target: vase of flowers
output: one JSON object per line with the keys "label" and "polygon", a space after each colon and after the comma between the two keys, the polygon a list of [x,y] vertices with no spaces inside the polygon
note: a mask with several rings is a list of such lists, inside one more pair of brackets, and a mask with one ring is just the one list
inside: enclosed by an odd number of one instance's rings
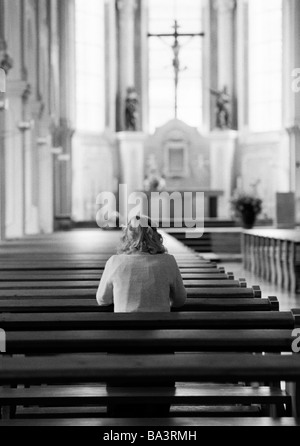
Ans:
{"label": "vase of flowers", "polygon": [[247,229],[251,229],[254,225],[256,221],[257,216],[261,213],[262,209],[262,200],[255,196],[245,193],[241,193],[233,197],[231,201],[231,205],[235,215],[240,219],[241,224],[243,228]]}

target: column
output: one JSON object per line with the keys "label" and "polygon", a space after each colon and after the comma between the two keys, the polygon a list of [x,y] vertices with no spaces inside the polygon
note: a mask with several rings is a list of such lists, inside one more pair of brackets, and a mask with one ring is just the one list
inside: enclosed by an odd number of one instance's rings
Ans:
{"label": "column", "polygon": [[140,99],[139,114],[140,116],[139,129],[145,132],[148,132],[148,125],[149,105],[148,94],[149,72],[148,60],[149,56],[148,51],[148,2],[147,0],[137,0],[136,20],[135,27],[135,80],[135,85]]}
{"label": "column", "polygon": [[296,80],[300,78],[300,2],[297,0],[285,0],[283,3],[283,13],[284,21],[283,28],[284,32],[283,41],[283,67],[284,71],[283,76],[283,96],[284,104],[283,111],[284,125],[288,136],[287,149],[290,159],[290,190],[295,193],[296,205],[296,222],[300,224],[300,93],[299,88],[295,88],[297,85],[300,86],[300,79],[296,85]]}
{"label": "column", "polygon": [[124,120],[125,107],[126,91],[128,87],[135,87],[135,12],[137,7],[136,0],[117,0],[118,18],[118,28],[119,32],[118,39],[118,59],[119,63],[118,70],[118,86],[117,121],[117,130],[125,130],[125,118]]}
{"label": "column", "polygon": [[[214,0],[212,4],[211,17],[211,25],[218,37],[212,42],[216,48],[215,63],[215,68],[217,71],[217,77],[213,83],[220,92],[226,85],[230,100],[230,127],[235,129],[237,124],[236,111],[235,58],[235,26],[236,4],[236,0]],[[230,219],[230,200],[232,193],[234,159],[236,150],[237,132],[233,130],[216,128],[210,135],[210,145],[211,189],[223,191],[223,195],[219,198],[218,205],[218,218]],[[216,127],[216,116],[214,116],[214,123],[213,127]]]}
{"label": "column", "polygon": [[247,0],[242,0],[237,2],[236,15],[237,27],[236,50],[236,66],[235,70],[236,74],[237,104],[237,127],[240,132],[247,131],[249,123],[248,124],[249,90],[249,44],[248,39],[249,29],[248,4]]}
{"label": "column", "polygon": [[234,72],[235,50],[235,18],[236,0],[214,0],[214,8],[217,12],[217,23],[218,21],[217,29],[218,37],[217,41],[218,49],[218,89],[222,90],[226,85],[231,99],[231,120],[232,128],[236,128],[236,105],[235,107],[236,90]]}
{"label": "column", "polygon": [[54,210],[55,214],[55,226],[58,227],[68,228],[71,223],[72,197],[72,170],[71,165],[72,143],[72,138],[74,133],[75,117],[75,19],[75,5],[74,0],[66,0],[59,2],[60,20],[59,24],[60,40],[60,123],[58,131],[60,144],[63,149],[63,153],[55,159],[54,170],[55,192],[54,190],[55,202]]}
{"label": "column", "polygon": [[106,0],[105,5],[105,67],[106,65],[105,74],[106,102],[106,111],[105,126],[112,132],[116,132],[116,104],[117,82],[117,52],[116,29],[116,15],[115,0]]}
{"label": "column", "polygon": [[[5,158],[4,135],[5,128],[4,109],[0,108],[0,241],[5,238]],[[4,54],[6,46],[4,35],[4,4],[3,0],[0,0],[0,55]]]}
{"label": "column", "polygon": [[218,79],[217,40],[217,15],[212,2],[209,0],[202,0],[202,13],[203,17],[202,22],[202,27],[205,32],[205,36],[202,43],[203,47],[203,57],[202,61],[203,79],[203,130],[206,134],[215,126],[215,99],[210,92],[210,88],[214,89],[218,89]]}
{"label": "column", "polygon": [[[24,120],[24,115],[25,111],[23,101],[23,95],[27,87],[27,79],[25,70],[24,49],[24,35],[25,29],[24,24],[25,2],[6,2],[4,4],[5,39],[7,46],[5,44],[5,52],[13,58],[13,64],[7,75],[7,90],[6,97],[8,101],[8,108],[4,112],[4,121],[2,138],[5,163],[2,170],[5,170],[5,204],[5,238],[16,238],[24,236],[25,217],[24,208],[25,197],[24,186],[24,164],[23,160],[24,150],[24,139],[22,134],[19,130]],[[13,134],[13,138],[8,136]]]}

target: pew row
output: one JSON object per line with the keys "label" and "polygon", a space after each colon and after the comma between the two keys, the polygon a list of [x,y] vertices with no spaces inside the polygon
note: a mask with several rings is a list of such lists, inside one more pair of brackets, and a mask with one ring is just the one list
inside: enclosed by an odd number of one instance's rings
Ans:
{"label": "pew row", "polygon": [[[27,281],[23,282],[13,281],[0,282],[0,296],[9,290],[41,289],[91,289],[96,291],[99,284],[99,280],[95,281],[82,281],[78,280],[66,281],[63,280],[59,281]],[[194,287],[209,288],[222,287],[220,288],[248,287],[244,279],[240,280],[231,280],[226,277],[224,278],[220,277],[212,279],[196,278],[194,276],[191,278],[183,278],[184,287],[189,288]]]}
{"label": "pew row", "polygon": [[[81,288],[68,288],[64,289],[57,287],[59,288],[37,289],[18,289],[0,290],[0,307],[2,306],[3,300],[10,298],[30,298],[35,299],[52,298],[56,300],[63,298],[66,300],[79,298],[94,299],[96,300],[96,293],[97,289]],[[235,286],[237,287],[218,287],[214,286],[208,287],[196,287],[187,288],[187,297],[190,298],[248,298],[261,298],[261,290],[257,285],[250,288]]]}
{"label": "pew row", "polygon": [[208,351],[212,352],[219,351],[276,352],[292,352],[292,344],[295,338],[291,329],[286,330],[280,329],[236,329],[208,330],[176,329],[170,330],[166,329],[106,330],[96,330],[28,331],[6,332],[6,354],[24,354],[28,355],[37,354],[80,353],[114,352],[133,353],[139,351],[145,353],[153,352],[158,353],[164,353],[172,351],[181,352]]}
{"label": "pew row", "polygon": [[[95,299],[71,299],[38,299],[24,298],[15,299],[0,299],[0,313],[36,313],[45,312],[49,313],[72,312],[113,312],[113,306],[99,307]],[[271,296],[268,298],[215,298],[193,298],[188,299],[184,306],[179,308],[173,308],[171,312],[192,311],[257,311],[279,311],[279,303],[277,298]]]}
{"label": "pew row", "polygon": [[156,329],[160,328],[167,329],[258,329],[292,329],[300,327],[300,314],[296,312],[290,311],[283,312],[275,311],[269,311],[261,312],[257,311],[245,312],[193,312],[187,313],[183,312],[171,313],[80,313],[73,312],[67,313],[0,313],[0,327],[7,331],[20,331],[24,330],[28,331],[45,330],[67,330],[71,329],[75,330],[100,329],[113,330]]}
{"label": "pew row", "polygon": [[[283,381],[294,384],[287,384],[290,394],[294,417],[299,416],[299,392],[298,385],[300,381],[300,356],[295,354],[280,355],[276,354],[256,355],[245,353],[210,353],[190,353],[166,355],[121,355],[85,354],[77,355],[73,354],[52,356],[28,357],[3,357],[0,366],[0,384],[5,385],[17,384],[38,385],[43,383],[60,385],[74,383],[97,383],[102,382],[117,383],[121,381],[131,388],[133,382],[135,386],[150,379],[153,386],[158,385],[166,379],[173,379],[177,382],[202,382],[217,383],[262,381],[266,382]],[[8,398],[7,390],[4,388],[4,394]],[[15,392],[11,391],[16,399],[17,388]],[[157,404],[160,400],[160,393],[158,393]],[[117,392],[119,388],[111,390]],[[9,402],[6,398],[5,403]]]}
{"label": "pew row", "polygon": [[[176,406],[176,413],[178,416],[178,406],[192,405],[197,406],[221,406],[237,405],[247,407],[262,406],[260,416],[268,414],[266,408],[271,406],[273,413],[275,414],[275,408],[284,405],[286,409],[282,412],[284,416],[292,416],[292,398],[285,390],[264,386],[258,388],[233,384],[185,383],[177,382],[175,388],[153,387],[149,388],[143,387],[125,387],[107,388],[105,384],[93,385],[71,385],[65,386],[61,385],[36,387],[0,388],[0,407],[2,404],[2,419],[8,419],[13,411],[9,408],[20,406],[61,407],[104,407],[111,403],[126,405],[134,403],[139,404],[167,404]],[[170,414],[172,417],[172,407]]]}
{"label": "pew row", "polygon": [[[75,280],[79,281],[92,280],[97,280],[99,281],[102,275],[102,271],[91,271],[87,272],[83,271],[63,271],[57,270],[55,271],[50,271],[42,272],[44,271],[29,272],[18,272],[10,271],[7,273],[0,271],[0,283],[5,282],[19,282],[50,281],[56,282],[62,280],[62,281]],[[232,272],[227,273],[213,269],[209,269],[203,270],[199,269],[199,271],[189,272],[182,272],[181,274],[183,279],[196,279],[225,280],[227,279],[234,280],[234,276]]]}
{"label": "pew row", "polygon": [[283,418],[251,417],[247,418],[227,417],[205,417],[201,418],[192,416],[190,417],[151,418],[88,418],[44,419],[34,419],[0,420],[0,427],[36,427],[40,426],[51,427],[57,426],[66,427],[122,427],[126,426],[131,427],[147,427],[151,426],[162,427],[202,427],[235,426],[246,427],[250,426],[261,427],[296,427],[300,426],[300,420],[291,418]]}
{"label": "pew row", "polygon": [[[54,260],[51,262],[32,261],[30,260],[22,262],[11,261],[4,261],[0,262],[0,271],[28,271],[57,270],[99,270],[104,268],[106,262],[95,262],[87,261],[75,262],[67,261],[69,262],[64,262],[60,260]],[[198,261],[196,263],[192,260],[188,262],[187,261],[183,262],[179,261],[177,263],[180,269],[184,270],[192,268],[204,269],[208,268],[217,267],[217,264],[212,262],[203,263]]]}

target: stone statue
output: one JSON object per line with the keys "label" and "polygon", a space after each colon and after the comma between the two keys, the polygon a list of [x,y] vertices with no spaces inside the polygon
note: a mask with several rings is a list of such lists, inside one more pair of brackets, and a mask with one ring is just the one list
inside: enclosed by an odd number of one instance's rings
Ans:
{"label": "stone statue", "polygon": [[229,108],[230,98],[226,86],[224,86],[223,90],[218,91],[211,89],[210,90],[211,93],[216,96],[216,124],[217,128],[224,129],[229,128],[230,124],[230,117]]}
{"label": "stone statue", "polygon": [[0,61],[0,68],[1,68],[5,71],[6,75],[7,75],[12,68],[13,68],[14,64],[13,60],[8,53],[5,53]]}
{"label": "stone statue", "polygon": [[139,102],[137,93],[134,87],[129,87],[128,89],[127,87],[127,92],[125,110],[125,124],[126,130],[131,131],[136,131],[138,128],[138,106]]}

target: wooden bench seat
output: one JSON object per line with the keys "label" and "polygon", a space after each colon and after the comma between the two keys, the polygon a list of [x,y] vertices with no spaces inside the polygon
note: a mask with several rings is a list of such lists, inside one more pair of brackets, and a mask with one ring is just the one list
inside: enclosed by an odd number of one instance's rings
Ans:
{"label": "wooden bench seat", "polygon": [[[4,279],[0,277],[0,288],[10,288],[15,285],[20,287],[24,284],[30,285],[35,286],[35,282],[42,283],[50,283],[54,282],[53,286],[57,286],[56,284],[61,282],[63,287],[69,282],[75,282],[81,286],[86,282],[91,283],[93,282],[93,287],[98,285],[103,273],[93,274],[87,274],[77,277],[76,274],[72,275],[61,275],[58,277],[54,274],[28,274],[27,272],[24,276],[24,272],[20,278],[19,273],[15,273],[10,277]],[[220,280],[224,281],[227,280],[235,280],[232,273],[181,273],[182,277],[184,281],[197,280],[211,281]]]}
{"label": "wooden bench seat", "polygon": [[[70,270],[76,269],[80,269],[80,265],[82,265],[82,269],[100,269],[105,267],[107,260],[89,260],[88,258],[85,260],[79,260],[73,259],[65,260],[58,256],[57,258],[41,260],[37,260],[29,258],[25,259],[13,259],[0,260],[0,267],[6,270],[12,269],[13,265],[17,268],[22,267],[27,267],[27,269],[31,269],[36,266],[41,266],[45,269],[68,269],[68,265]],[[190,259],[191,260],[182,260],[178,259],[177,263],[180,268],[204,268],[202,269],[217,267],[217,264],[214,262]]]}
{"label": "wooden bench seat", "polygon": [[[257,388],[250,386],[227,384],[176,383],[176,387],[172,388],[156,387],[149,388],[145,387],[106,387],[106,385],[87,385],[51,386],[42,386],[10,388],[0,388],[0,407],[25,406],[62,407],[106,406],[110,402],[117,404],[167,404],[179,406],[185,405],[194,406],[200,405],[211,406],[242,405],[246,406],[257,405],[286,405],[285,415],[291,416],[292,398],[287,392],[277,388],[263,387]],[[6,408],[6,417],[8,413]]]}
{"label": "wooden bench seat", "polygon": [[[0,307],[2,307],[3,301],[9,298],[28,298],[35,299],[52,298],[56,300],[63,298],[67,300],[79,298],[94,299],[96,302],[96,293],[97,289],[81,288],[68,288],[64,289],[60,288],[50,288],[46,289],[20,289],[0,290]],[[261,291],[259,287],[255,286],[250,288],[240,287],[217,287],[213,286],[211,287],[187,287],[187,297],[190,298],[248,298],[261,298]]]}
{"label": "wooden bench seat", "polygon": [[52,354],[72,352],[76,353],[87,352],[128,352],[133,353],[137,351],[147,353],[151,352],[160,353],[171,351],[230,351],[269,352],[292,352],[292,343],[294,339],[292,335],[292,330],[268,329],[237,329],[207,330],[177,329],[169,330],[165,329],[133,330],[83,330],[79,331],[73,330],[51,331],[19,331],[6,333],[6,354],[42,354],[46,352]]}
{"label": "wooden bench seat", "polygon": [[[103,272],[103,268],[97,268],[88,270],[80,269],[76,270],[68,269],[62,269],[52,268],[54,269],[42,270],[36,270],[18,271],[18,277],[24,278],[37,276],[38,277],[58,277],[62,276],[71,277],[72,280],[77,277],[89,277],[89,275],[94,275],[98,279]],[[207,268],[202,268],[192,267],[190,268],[179,268],[182,274],[220,274],[218,273],[225,274],[225,268],[222,267],[218,268],[213,267]],[[13,278],[17,273],[13,270],[6,271],[0,270],[0,280],[4,280]]]}
{"label": "wooden bench seat", "polygon": [[[0,282],[0,296],[11,290],[42,289],[60,289],[92,289],[96,292],[99,284],[99,280],[95,281],[80,281],[75,280],[71,281],[36,281],[14,282],[15,281],[7,282]],[[248,285],[243,281],[225,279],[221,280],[215,279],[211,280],[203,279],[192,279],[184,279],[183,282],[186,288],[196,287],[203,288],[214,288],[218,287],[225,288],[245,287]]]}
{"label": "wooden bench seat", "polygon": [[58,330],[107,329],[114,330],[131,329],[155,329],[159,328],[172,329],[269,329],[292,329],[300,326],[300,315],[295,315],[292,311],[288,312],[278,312],[274,311],[262,312],[258,311],[254,312],[202,312],[152,313],[61,313],[10,313],[0,314],[0,327],[7,331],[38,330]]}
{"label": "wooden bench seat", "polygon": [[131,379],[137,384],[149,379],[154,383],[158,383],[167,378],[182,382],[207,382],[272,381],[280,381],[295,382],[300,381],[300,355],[296,354],[277,355],[279,354],[257,355],[246,353],[183,353],[179,354],[149,355],[138,355],[71,354],[48,356],[2,356],[0,364],[0,385],[24,384],[35,385],[46,383],[61,384],[95,382],[117,382],[121,380],[130,383]]}
{"label": "wooden bench seat", "polygon": [[[106,262],[92,262],[88,261],[84,262],[62,262],[61,260],[57,260],[52,262],[37,262],[29,261],[19,262],[15,262],[6,261],[0,262],[0,270],[5,271],[27,271],[58,270],[99,270],[104,268]],[[206,263],[190,261],[191,262],[177,262],[180,269],[183,270],[193,268],[193,269],[198,268],[204,269],[206,268],[210,269],[213,267],[217,267],[217,264],[211,263]]]}
{"label": "wooden bench seat", "polygon": [[17,388],[0,388],[0,405],[37,405],[49,407],[62,406],[107,405],[109,400],[120,404],[141,403],[149,404],[154,403],[158,404],[189,405],[209,405],[236,404],[248,405],[253,404],[290,404],[290,396],[284,391],[277,388],[271,388],[267,386],[262,386],[257,388],[249,386],[229,384],[176,383],[176,387],[172,388],[162,387],[113,387],[107,388],[106,384],[99,385],[47,386],[35,386],[28,388],[21,387]]}
{"label": "wooden bench seat", "polygon": [[[45,280],[49,281],[68,280],[99,280],[104,270],[99,268],[98,270],[59,270],[27,271],[18,271],[17,273],[14,271],[0,271],[0,282],[12,280],[17,281],[24,281]],[[213,279],[217,277],[222,277],[221,274],[228,276],[222,278],[230,278],[234,281],[233,273],[229,272],[226,274],[224,268],[186,268],[181,270],[182,272],[182,277],[187,278],[193,277],[195,275],[208,277]]]}
{"label": "wooden bench seat", "polygon": [[[108,382],[117,384],[121,379],[124,385],[131,387],[133,381],[136,387],[140,382],[151,381],[152,387],[159,383],[166,378],[181,382],[225,383],[247,381],[245,382],[258,381],[268,382],[287,381],[287,393],[271,389],[269,402],[265,393],[263,404],[283,403],[287,405],[288,410],[291,402],[295,418],[299,416],[299,391],[296,383],[300,381],[300,355],[291,354],[287,355],[270,354],[266,355],[256,355],[245,353],[193,353],[154,355],[135,355],[72,354],[49,356],[30,357],[14,356],[4,356],[0,364],[0,384],[5,385],[24,384],[33,386],[45,383],[49,385],[67,385],[68,389],[72,383],[91,383]],[[228,399],[226,403],[230,401],[234,404],[242,404],[242,398],[248,396],[248,403],[251,397],[259,399],[259,391],[241,388],[235,389],[228,389]],[[24,398],[24,394],[28,395],[28,405],[32,388],[28,389],[3,389],[3,394],[7,399],[3,399],[2,404],[16,405],[16,399],[9,401],[9,395],[19,395]],[[225,402],[225,393],[220,391],[210,395],[212,399],[208,399],[209,393],[206,393],[206,403],[221,403],[222,394]],[[160,393],[175,391],[161,387]],[[117,392],[119,388],[109,388],[109,392]],[[37,392],[43,397],[43,388],[39,388]],[[192,385],[192,391],[189,397],[193,397],[194,390]],[[295,382],[291,386],[288,382]],[[152,398],[156,397],[153,392]]]}
{"label": "wooden bench seat", "polygon": [[205,427],[238,426],[245,427],[249,426],[266,427],[291,427],[300,426],[300,420],[292,418],[286,417],[276,419],[265,417],[247,417],[243,418],[235,417],[192,417],[147,418],[76,418],[54,419],[27,419],[5,420],[0,420],[0,427],[23,427],[45,426],[94,427],[122,427],[126,426],[143,427],[153,426],[176,427]]}
{"label": "wooden bench seat", "polygon": [[[52,313],[65,312],[113,312],[113,306],[99,307],[95,299],[81,298],[58,299],[50,298],[37,299],[27,298],[26,299],[20,298],[16,299],[11,298],[0,300],[0,313],[33,313],[48,312]],[[221,298],[213,298],[193,298],[188,299],[184,306],[179,308],[173,308],[171,312],[192,311],[279,311],[279,303],[277,299],[273,297],[265,298]]]}
{"label": "wooden bench seat", "polygon": [[[96,247],[96,252],[92,251],[93,248],[83,249],[75,251],[70,249],[71,247],[62,242],[60,246],[37,244],[28,244],[19,249],[15,247],[10,243],[0,245],[0,262],[4,261],[7,259],[11,261],[52,261],[57,259],[67,261],[99,261],[106,262],[110,257],[116,253],[117,249],[116,245],[109,251],[104,252],[103,246]],[[170,253],[175,257],[177,261],[192,261],[206,263],[216,263],[212,259],[208,259],[197,253],[192,250],[188,250],[180,253],[173,250]]]}

